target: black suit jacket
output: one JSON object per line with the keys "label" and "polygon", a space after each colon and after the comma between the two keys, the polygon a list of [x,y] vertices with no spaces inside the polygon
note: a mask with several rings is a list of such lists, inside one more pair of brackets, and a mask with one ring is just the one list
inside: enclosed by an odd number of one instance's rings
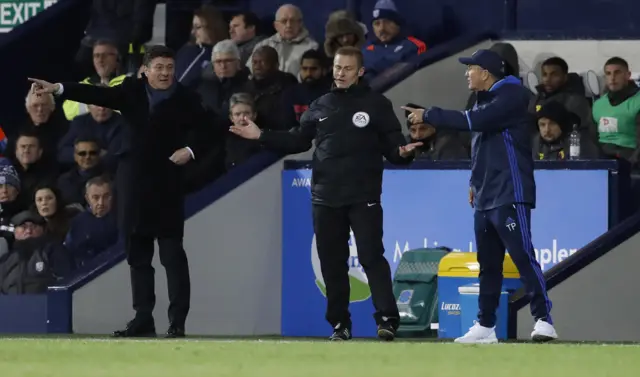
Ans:
{"label": "black suit jacket", "polygon": [[78,102],[97,105],[120,111],[126,121],[121,148],[118,152],[118,169],[116,177],[116,194],[119,228],[126,236],[135,233],[156,237],[182,237],[184,225],[184,205],[185,186],[183,176],[185,167],[176,165],[168,159],[175,151],[188,146],[193,150],[196,159],[204,154],[205,150],[210,147],[207,143],[213,124],[202,107],[199,95],[179,84],[173,95],[155,106],[154,111],[150,111],[146,86],[147,80],[144,74],[141,78],[129,77],[119,86],[105,88],[69,82],[63,84],[62,97]]}

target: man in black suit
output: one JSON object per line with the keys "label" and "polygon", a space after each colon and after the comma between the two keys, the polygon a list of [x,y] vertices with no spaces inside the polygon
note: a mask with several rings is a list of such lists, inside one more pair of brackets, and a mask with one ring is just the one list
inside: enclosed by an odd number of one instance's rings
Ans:
{"label": "man in black suit", "polygon": [[115,337],[155,336],[155,325],[152,313],[155,305],[154,272],[152,265],[154,250],[154,240],[158,240],[160,260],[166,271],[170,304],[168,312],[170,324],[166,337],[184,337],[185,324],[190,305],[190,281],[187,257],[183,248],[184,210],[184,193],[183,166],[209,148],[216,147],[208,143],[207,116],[197,95],[179,84],[174,77],[174,52],[165,46],[153,46],[144,55],[143,72],[140,78],[129,77],[119,86],[105,88],[68,82],[55,84],[32,78],[32,90],[37,94],[52,93],[65,99],[96,105],[120,111],[126,120],[127,127],[124,134],[116,180],[116,193],[119,229],[126,237],[127,260],[130,266],[134,309],[136,314],[123,330],[114,332]]}

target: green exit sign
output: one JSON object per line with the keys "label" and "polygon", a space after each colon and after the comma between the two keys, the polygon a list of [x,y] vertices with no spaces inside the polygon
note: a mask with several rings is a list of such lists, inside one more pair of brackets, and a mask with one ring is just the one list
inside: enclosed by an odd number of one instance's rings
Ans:
{"label": "green exit sign", "polygon": [[11,31],[15,27],[23,23],[43,10],[57,2],[57,0],[0,0],[0,33],[6,33]]}

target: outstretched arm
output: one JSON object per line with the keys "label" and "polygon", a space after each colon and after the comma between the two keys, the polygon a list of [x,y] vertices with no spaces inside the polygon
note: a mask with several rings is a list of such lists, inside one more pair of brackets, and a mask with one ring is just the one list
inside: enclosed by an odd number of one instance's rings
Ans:
{"label": "outstretched arm", "polygon": [[299,127],[294,127],[288,131],[264,130],[260,130],[255,123],[247,119],[248,126],[231,126],[230,131],[239,136],[248,139],[259,140],[266,148],[289,154],[295,154],[304,152],[308,150],[312,147],[312,142],[316,134],[316,124],[317,120],[311,111],[306,111],[301,118]]}
{"label": "outstretched arm", "polygon": [[43,80],[29,78],[33,82],[31,90],[36,94],[50,93],[56,96],[82,103],[95,105],[121,111],[123,107],[126,107],[126,97],[122,85],[111,87],[100,87],[92,85],[71,82],[61,83],[50,83]]}
{"label": "outstretched arm", "polygon": [[509,126],[503,122],[504,115],[512,112],[519,104],[519,102],[512,100],[506,95],[496,96],[493,100],[474,109],[461,111],[455,110],[447,110],[436,107],[432,107],[427,110],[407,107],[401,107],[411,112],[410,119],[413,123],[426,123],[440,129],[451,129],[461,131],[472,131],[476,132],[489,131],[498,131]]}
{"label": "outstretched arm", "polygon": [[378,127],[379,133],[383,146],[383,152],[386,159],[393,164],[404,165],[411,163],[415,156],[414,149],[418,146],[423,144],[421,142],[405,145],[406,141],[402,131],[401,126],[393,110],[391,101],[385,101],[381,110],[382,117]]}

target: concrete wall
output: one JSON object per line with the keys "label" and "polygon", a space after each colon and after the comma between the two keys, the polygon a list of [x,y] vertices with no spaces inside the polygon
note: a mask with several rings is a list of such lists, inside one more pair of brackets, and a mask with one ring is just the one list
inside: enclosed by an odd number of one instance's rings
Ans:
{"label": "concrete wall", "polygon": [[[640,341],[640,323],[638,323],[638,313],[640,309],[639,295],[636,289],[634,276],[638,275],[637,268],[640,263],[640,234],[637,234],[619,246],[550,291],[550,297],[553,306],[552,315],[555,327],[561,340],[570,341]],[[518,312],[518,320],[517,335],[518,339],[529,339],[534,324],[530,314],[530,308],[527,306]]]}
{"label": "concrete wall", "polygon": [[[202,335],[259,335],[280,334],[281,289],[281,255],[282,251],[281,230],[281,180],[282,162],[278,162],[190,219],[186,222],[184,244],[189,257],[192,285],[191,311],[187,323],[187,333]],[[107,334],[123,325],[132,318],[129,267],[124,261],[75,293],[73,303],[73,329],[75,333],[92,334]],[[165,331],[168,326],[166,311],[168,307],[166,276],[156,254],[154,265],[156,272],[156,290],[157,302],[155,315],[157,331]]]}

